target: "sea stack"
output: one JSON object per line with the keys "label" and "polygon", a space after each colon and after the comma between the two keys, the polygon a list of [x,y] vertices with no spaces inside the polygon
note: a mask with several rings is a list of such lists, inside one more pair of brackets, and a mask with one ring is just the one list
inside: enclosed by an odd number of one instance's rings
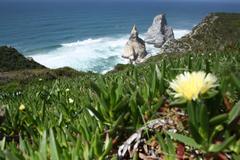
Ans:
{"label": "sea stack", "polygon": [[135,62],[137,63],[142,61],[147,54],[147,53],[144,40],[140,39],[138,35],[138,31],[136,27],[136,25],[134,25],[132,29],[130,37],[128,41],[125,46],[123,55],[122,56],[122,57],[130,60],[130,63]]}
{"label": "sea stack", "polygon": [[171,27],[167,25],[167,21],[165,15],[166,14],[159,14],[161,15],[157,15],[154,19],[151,27],[150,27],[145,35],[145,39],[146,43],[153,44],[154,44],[155,47],[160,48],[165,42],[169,40],[173,40],[174,39],[174,35],[172,27]]}

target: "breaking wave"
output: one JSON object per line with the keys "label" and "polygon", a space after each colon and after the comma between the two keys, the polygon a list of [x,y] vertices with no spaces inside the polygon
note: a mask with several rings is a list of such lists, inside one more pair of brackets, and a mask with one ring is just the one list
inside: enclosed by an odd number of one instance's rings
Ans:
{"label": "breaking wave", "polygon": [[[125,44],[128,38],[128,35],[120,35],[122,36],[110,37],[105,37],[92,39],[90,38],[85,40],[69,43],[65,43],[60,45],[54,49],[47,51],[40,51],[32,52],[35,54],[30,55],[34,60],[50,68],[57,68],[61,67],[68,66],[80,71],[91,71],[95,72],[104,73],[112,69],[116,64],[120,63],[124,64],[129,62],[121,57],[123,50]],[[189,30],[174,30],[175,38],[179,38],[186,34],[190,32]],[[147,51],[153,55],[157,53],[158,49],[153,47],[152,45],[147,45]],[[140,37],[144,37],[140,35]]]}

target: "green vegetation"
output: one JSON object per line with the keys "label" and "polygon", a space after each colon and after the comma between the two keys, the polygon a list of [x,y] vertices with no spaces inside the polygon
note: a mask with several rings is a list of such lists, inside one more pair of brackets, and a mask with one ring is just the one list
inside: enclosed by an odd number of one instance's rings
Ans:
{"label": "green vegetation", "polygon": [[206,17],[202,23],[200,25],[202,26],[197,26],[192,30],[197,33],[193,35],[192,35],[190,40],[189,38],[189,42],[193,47],[193,51],[198,51],[200,52],[205,50],[212,51],[219,50],[223,50],[231,48],[233,48],[237,45],[234,45],[239,42],[240,28],[240,15],[235,13],[230,14],[218,13],[213,13]]}
{"label": "green vegetation", "polygon": [[30,69],[40,69],[47,68],[30,59],[25,58],[24,56],[19,53],[16,49],[9,47],[5,46],[1,46],[3,47],[0,47],[0,72],[11,71],[15,70]]}
{"label": "green vegetation", "polygon": [[[235,156],[239,155],[239,125],[236,120],[239,116],[239,104],[240,86],[239,82],[240,78],[240,56],[237,52],[219,53],[203,54],[188,54],[180,56],[165,56],[160,60],[156,62],[150,62],[137,67],[130,66],[127,70],[114,73],[110,73],[104,76],[100,75],[86,75],[81,77],[60,79],[52,81],[46,80],[35,81],[34,84],[27,85],[21,90],[10,92],[5,91],[1,93],[0,97],[2,109],[1,118],[1,138],[5,137],[1,142],[1,149],[0,156],[10,159],[14,158],[19,159],[75,159],[76,157],[84,159],[104,159],[112,157],[116,152],[117,147],[132,133],[138,128],[144,125],[145,122],[152,119],[158,118],[159,110],[164,104],[172,101],[172,97],[167,94],[168,82],[184,71],[195,71],[202,70],[208,73],[210,72],[217,76],[220,85],[217,89],[219,93],[212,98],[204,102],[206,109],[210,112],[208,124],[211,129],[208,133],[211,135],[207,142],[196,139],[193,133],[185,136],[193,137],[193,142],[202,148],[201,156],[206,156],[210,154],[215,157],[215,152],[219,152],[223,151]],[[18,110],[21,103],[25,106],[25,110]],[[174,148],[181,138],[175,138]],[[223,148],[214,143],[226,143]],[[175,105],[175,107],[183,107],[180,105]],[[172,135],[174,138],[179,136]],[[234,124],[234,128],[230,127]],[[189,126],[185,126],[187,130]]]}
{"label": "green vegetation", "polygon": [[[11,82],[0,87],[0,159],[29,159],[33,160],[62,159],[82,159],[86,160],[97,159],[117,159],[117,150],[135,131],[144,126],[151,120],[168,118],[177,121],[176,132],[162,128],[155,131],[144,129],[144,135],[147,139],[146,144],[151,146],[154,141],[158,157],[166,159],[182,159],[183,153],[185,157],[209,159],[213,158],[218,159],[223,158],[240,159],[240,53],[239,55],[240,45],[236,43],[233,47],[220,51],[195,53],[175,54],[168,55],[164,54],[151,58],[145,63],[136,66],[130,65],[116,67],[114,71],[104,75],[89,73],[77,73],[73,71],[69,76],[46,78],[45,74],[39,74],[32,79],[28,79],[27,83]],[[169,82],[185,71],[202,71],[216,75],[219,84],[211,94],[204,95],[195,101],[188,102],[177,99],[170,95]],[[173,109],[181,110],[185,113],[182,120],[175,120],[176,115],[172,114]],[[132,156],[136,160],[143,155],[135,151]],[[65,75],[66,72],[60,70],[57,75]],[[129,159],[128,154],[124,158]]]}
{"label": "green vegetation", "polygon": [[94,73],[90,72],[80,72],[68,67],[63,67],[65,68],[51,69],[30,69],[14,71],[0,73],[0,89],[3,90],[13,90],[17,90],[22,88],[26,86],[24,85],[31,83],[33,86],[35,82],[41,80],[55,80],[60,78],[62,79],[67,78],[71,78],[88,75],[95,75]]}
{"label": "green vegetation", "polygon": [[198,52],[213,52],[219,50],[219,51],[223,51],[231,49],[237,49],[236,45],[240,43],[239,34],[240,36],[240,14],[238,13],[212,13],[205,17],[202,21],[202,22],[193,28],[191,33],[185,36],[178,40],[169,43],[164,46],[164,52],[171,53],[183,53],[188,52],[188,51],[197,53]]}

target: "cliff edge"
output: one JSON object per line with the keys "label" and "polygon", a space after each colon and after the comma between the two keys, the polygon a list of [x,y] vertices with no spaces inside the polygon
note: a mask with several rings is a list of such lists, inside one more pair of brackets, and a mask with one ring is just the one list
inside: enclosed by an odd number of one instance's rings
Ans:
{"label": "cliff edge", "polygon": [[160,52],[161,53],[175,53],[196,52],[206,52],[219,51],[223,51],[227,49],[236,47],[236,46],[240,41],[239,37],[240,33],[240,14],[238,13],[211,13],[203,19],[201,23],[194,27],[190,33],[183,37],[177,40],[171,40],[167,42],[161,47]]}
{"label": "cliff edge", "polygon": [[34,61],[33,59],[29,58],[29,59],[25,57],[21,54],[14,48],[5,46],[1,46],[3,47],[0,47],[0,72],[13,71],[27,69],[45,69],[46,67]]}

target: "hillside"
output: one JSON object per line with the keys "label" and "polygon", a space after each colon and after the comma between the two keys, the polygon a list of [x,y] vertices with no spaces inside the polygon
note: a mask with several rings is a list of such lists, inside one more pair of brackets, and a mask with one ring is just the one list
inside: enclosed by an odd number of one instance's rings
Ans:
{"label": "hillside", "polygon": [[80,72],[68,67],[61,68],[55,69],[49,69],[42,65],[36,62],[32,59],[29,59],[25,57],[14,48],[10,47],[2,46],[0,49],[0,89],[4,88],[8,88],[8,86],[12,86],[9,88],[19,87],[23,86],[32,81],[40,79],[47,80],[53,80],[61,78],[72,78],[77,76],[81,76],[89,74],[94,74],[92,73],[88,73]]}
{"label": "hillside", "polygon": [[29,59],[26,58],[15,49],[11,47],[3,46],[1,47],[0,48],[0,58],[1,56],[0,63],[0,72],[11,71],[26,69],[42,69],[47,68],[42,65],[38,63],[33,60]]}
{"label": "hillside", "polygon": [[238,47],[236,46],[240,44],[239,34],[240,36],[240,14],[236,13],[231,13],[227,14],[223,13],[212,13],[203,19],[201,23],[196,26],[192,29],[192,32],[178,40],[176,40],[170,41],[163,46],[160,52],[161,53],[175,53],[196,52],[202,52],[223,51],[229,49],[237,48]]}
{"label": "hillside", "polygon": [[[188,53],[163,54],[152,57],[145,63],[137,65],[117,65],[115,70],[104,75],[87,73],[77,74],[73,77],[58,77],[51,79],[34,79],[28,83],[22,83],[12,86],[4,85],[0,87],[0,159],[34,159],[39,160],[56,159],[63,160],[70,159],[96,160],[158,159],[178,160],[187,159],[240,159],[240,62],[239,45],[223,49],[215,48],[207,50]],[[216,14],[229,18],[221,23],[229,26],[228,20],[237,14]],[[230,38],[232,33],[219,30],[218,34],[223,33]],[[235,38],[240,37],[240,31],[237,36],[224,43],[229,43],[236,40]],[[173,93],[174,86],[182,86]],[[229,28],[237,29],[233,22]],[[210,32],[206,32],[204,36],[209,37]],[[207,45],[203,40],[202,44]],[[200,38],[197,43],[200,43]]]}

